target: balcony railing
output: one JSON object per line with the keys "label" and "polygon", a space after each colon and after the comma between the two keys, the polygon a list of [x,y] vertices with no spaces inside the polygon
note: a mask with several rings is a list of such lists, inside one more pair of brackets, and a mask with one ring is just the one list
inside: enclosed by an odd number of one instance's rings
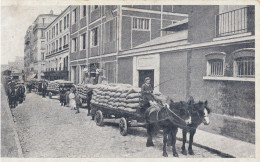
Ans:
{"label": "balcony railing", "polygon": [[216,37],[220,37],[225,36],[249,32],[249,7],[245,7],[243,8],[242,8],[227,12],[216,15]]}

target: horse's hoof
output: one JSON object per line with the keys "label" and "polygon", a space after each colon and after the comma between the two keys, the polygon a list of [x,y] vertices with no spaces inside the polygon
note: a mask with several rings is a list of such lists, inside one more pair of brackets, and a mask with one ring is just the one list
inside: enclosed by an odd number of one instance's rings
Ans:
{"label": "horse's hoof", "polygon": [[149,147],[154,146],[153,142],[147,142],[146,145],[146,147]]}
{"label": "horse's hoof", "polygon": [[187,155],[187,151],[185,149],[180,152],[184,155]]}
{"label": "horse's hoof", "polygon": [[163,152],[163,156],[165,157],[169,157],[168,156],[167,152]]}
{"label": "horse's hoof", "polygon": [[175,157],[179,157],[177,152],[174,152],[173,155]]}
{"label": "horse's hoof", "polygon": [[194,150],[189,150],[189,154],[191,155],[195,155],[193,151]]}

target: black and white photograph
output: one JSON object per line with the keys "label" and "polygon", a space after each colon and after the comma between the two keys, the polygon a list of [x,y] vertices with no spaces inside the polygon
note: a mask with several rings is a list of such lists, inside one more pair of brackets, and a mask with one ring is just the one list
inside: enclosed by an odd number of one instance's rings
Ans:
{"label": "black and white photograph", "polygon": [[1,159],[22,158],[135,158],[170,159],[174,160],[189,158],[256,158],[257,139],[256,126],[257,116],[256,99],[257,67],[255,55],[257,30],[255,21],[259,16],[259,6],[253,3],[207,4],[193,5],[184,0],[184,4],[164,3],[131,4],[123,5],[116,3],[111,4],[93,3],[82,1],[78,4],[53,3],[49,2],[44,5],[40,4],[26,5],[1,5]]}

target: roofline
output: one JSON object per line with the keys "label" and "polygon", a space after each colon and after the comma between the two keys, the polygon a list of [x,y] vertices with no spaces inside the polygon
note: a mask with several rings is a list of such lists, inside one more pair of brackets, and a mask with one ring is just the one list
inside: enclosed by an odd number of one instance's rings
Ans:
{"label": "roofline", "polygon": [[72,6],[70,5],[66,7],[54,20],[47,26],[44,28],[46,29],[51,25],[55,22],[53,21],[55,21],[59,18],[60,18],[63,13],[65,13],[66,10]]}
{"label": "roofline", "polygon": [[58,16],[60,15],[50,14],[39,14],[35,20],[34,19],[34,23],[40,16],[48,16],[46,15],[51,16]]}

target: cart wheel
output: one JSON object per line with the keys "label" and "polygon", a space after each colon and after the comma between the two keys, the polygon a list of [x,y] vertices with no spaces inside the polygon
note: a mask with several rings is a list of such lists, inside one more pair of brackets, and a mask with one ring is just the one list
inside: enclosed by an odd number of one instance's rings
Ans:
{"label": "cart wheel", "polygon": [[102,121],[104,120],[102,112],[99,110],[98,110],[95,115],[95,119],[96,125],[101,126],[103,126],[104,122]]}
{"label": "cart wheel", "polygon": [[119,125],[120,133],[122,136],[126,136],[127,134],[127,122],[125,118],[123,116],[120,120]]}
{"label": "cart wheel", "polygon": [[52,96],[52,93],[50,91],[49,93],[49,97],[51,100]]}

